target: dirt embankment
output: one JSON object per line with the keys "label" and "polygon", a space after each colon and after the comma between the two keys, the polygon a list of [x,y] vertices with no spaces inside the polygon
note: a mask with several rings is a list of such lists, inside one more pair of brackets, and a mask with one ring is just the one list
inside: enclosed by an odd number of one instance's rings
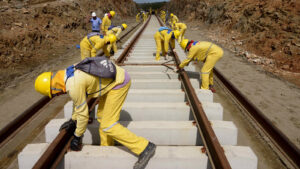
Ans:
{"label": "dirt embankment", "polygon": [[71,47],[75,47],[80,41],[90,30],[90,25],[86,23],[86,17],[90,15],[90,12],[96,10],[98,17],[102,18],[107,11],[112,10],[116,10],[116,16],[111,23],[115,24],[119,23],[124,17],[136,15],[137,5],[131,0],[116,0],[112,1],[108,0],[91,0],[87,1],[77,0],[38,0],[16,1],[5,0],[0,2],[0,45],[0,88],[4,88],[7,84],[8,81],[32,70],[38,65],[47,63],[48,59],[55,59],[67,49]]}
{"label": "dirt embankment", "polygon": [[[168,9],[176,14],[181,18],[190,21],[199,21],[208,25],[211,32],[218,36],[216,39],[225,38],[223,41],[225,45],[231,46],[238,55],[244,56],[259,64],[267,64],[283,70],[300,73],[300,1],[296,0],[276,0],[272,1],[258,0],[178,0],[171,0]],[[241,52],[245,50],[249,52]]]}

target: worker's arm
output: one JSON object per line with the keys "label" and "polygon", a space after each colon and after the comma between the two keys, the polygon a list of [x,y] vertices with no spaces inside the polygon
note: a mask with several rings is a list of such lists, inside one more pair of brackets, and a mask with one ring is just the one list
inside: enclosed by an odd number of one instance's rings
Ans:
{"label": "worker's arm", "polygon": [[109,57],[110,56],[110,52],[112,45],[111,44],[109,45],[104,45],[103,50],[103,51],[106,57],[107,55]]}
{"label": "worker's arm", "polygon": [[120,28],[116,28],[116,34],[115,34],[117,38],[118,40],[119,38],[120,33],[121,35],[122,29]]}
{"label": "worker's arm", "polygon": [[86,100],[86,92],[84,86],[80,84],[82,83],[76,83],[73,89],[69,90],[69,94],[73,102],[74,106],[72,117],[72,120],[76,120],[77,122],[76,129],[74,134],[78,137],[81,137],[85,131],[88,123],[89,115],[88,110],[88,106]]}
{"label": "worker's arm", "polygon": [[94,47],[92,47],[91,53],[91,57],[95,57],[97,53],[98,50],[102,48],[104,44],[103,44],[102,40],[103,42],[103,40],[99,38],[100,39],[95,41],[96,43],[95,42]]}
{"label": "worker's arm", "polygon": [[184,60],[184,62],[183,60],[179,66],[181,68],[182,68],[189,64],[194,58],[196,54],[196,51],[198,50],[192,50],[192,48],[189,52],[187,59]]}

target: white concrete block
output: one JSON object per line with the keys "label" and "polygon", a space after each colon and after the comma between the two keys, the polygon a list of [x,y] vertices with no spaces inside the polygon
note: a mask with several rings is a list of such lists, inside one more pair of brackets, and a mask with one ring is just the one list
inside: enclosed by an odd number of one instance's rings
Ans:
{"label": "white concrete block", "polygon": [[131,82],[131,88],[134,89],[179,89],[181,88],[181,84],[179,80],[177,79],[133,79]]}
{"label": "white concrete block", "polygon": [[178,74],[173,72],[130,72],[129,74],[132,79],[178,79]]}
{"label": "white concrete block", "polygon": [[213,102],[213,93],[209,90],[199,89],[195,89],[197,95],[200,102]]}
{"label": "white concrete block", "polygon": [[[130,72],[134,71],[132,72],[152,72],[150,71],[155,72],[171,72],[173,73],[172,69],[169,68],[164,66],[122,66],[122,68],[123,68],[130,73]],[[169,66],[172,67],[174,69],[176,68],[173,66]]]}
{"label": "white concrete block", "polygon": [[203,108],[203,109],[206,114],[207,118],[210,120],[223,120],[223,108],[221,104],[219,103],[207,102],[203,102],[201,103]]}
{"label": "white concrete block", "polygon": [[[103,169],[132,169],[134,164],[137,160],[137,157],[131,153],[127,152],[124,147],[108,146],[91,146],[85,145],[81,152],[68,152],[65,156],[65,169],[96,169],[94,168]],[[151,159],[145,169],[193,169],[197,168],[206,169],[208,159],[206,155],[201,152],[202,147],[198,146],[157,146],[155,155]]]}
{"label": "white concrete block", "polygon": [[126,102],[183,102],[185,97],[185,95],[181,89],[149,89],[145,90],[141,89],[130,89],[128,95],[126,99]]}
{"label": "white concrete block", "polygon": [[[138,135],[146,138],[158,145],[202,145],[201,141],[198,134],[197,128],[192,123],[192,121],[120,121],[120,123],[126,127],[134,133]],[[237,141],[237,130],[232,122],[218,121],[211,121],[212,127],[221,145],[236,145]],[[88,128],[84,134],[83,141],[84,144],[100,144],[98,129],[100,124],[95,120],[93,124],[88,125]],[[46,138],[46,142],[48,143],[52,142],[59,132],[60,126],[68,119],[55,119],[50,121],[47,125],[45,129]]]}
{"label": "white concrete block", "polygon": [[227,146],[222,146],[225,152],[225,156],[226,156],[230,164],[232,169],[257,169],[258,164],[258,160],[257,157],[250,147],[239,146],[235,146],[225,145]]}
{"label": "white concrete block", "polygon": [[[49,145],[48,143],[41,143],[37,144],[30,144],[26,145],[26,147],[19,153],[18,157],[18,161],[19,169],[31,169],[39,159],[41,155],[45,152]],[[64,163],[61,163],[58,167],[58,169],[62,169],[63,168],[62,164]]]}

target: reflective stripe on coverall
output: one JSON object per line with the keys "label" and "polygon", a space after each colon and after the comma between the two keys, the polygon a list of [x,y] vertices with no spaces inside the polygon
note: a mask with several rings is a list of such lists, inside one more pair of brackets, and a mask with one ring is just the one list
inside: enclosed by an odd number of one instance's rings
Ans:
{"label": "reflective stripe on coverall", "polygon": [[178,40],[179,45],[181,41],[182,40],[184,39],[184,35],[187,28],[186,24],[182,23],[176,23],[175,25],[175,29],[180,31],[180,34]]}
{"label": "reflective stripe on coverall", "polygon": [[107,46],[109,45],[105,45],[105,40],[99,36],[93,36],[88,39],[87,36],[80,42],[81,58],[82,60],[86,58],[87,57],[95,57],[97,53],[98,50],[102,48],[106,56],[110,56],[110,54],[107,49]]}
{"label": "reflective stripe on coverall", "polygon": [[[119,38],[120,33],[121,35],[122,29],[121,27],[113,27],[113,28],[107,31],[107,35],[112,34],[114,34],[117,38],[118,40]],[[116,52],[117,54],[117,42],[113,42],[115,43],[108,45],[108,49],[107,47],[108,51],[110,51],[112,47],[115,54]]]}
{"label": "reflective stripe on coverall", "polygon": [[160,32],[158,31],[155,33],[154,38],[156,42],[156,48],[157,46],[156,55],[156,60],[159,61],[160,59],[160,53],[162,50],[162,54],[164,57],[167,53],[169,48],[169,41],[171,44],[172,48],[175,48],[175,39],[172,39],[172,37],[173,31],[172,31],[168,33],[168,30],[164,30]]}
{"label": "reflective stripe on coverall", "polygon": [[194,45],[190,48],[189,53],[187,57],[178,67],[182,68],[190,63],[192,60],[204,62],[203,66],[201,70],[201,81],[202,81],[201,85],[201,89],[209,89],[209,85],[213,85],[213,67],[215,66],[216,62],[222,58],[223,54],[223,49],[218,46],[210,42],[201,41]]}
{"label": "reflective stripe on coverall", "polygon": [[108,29],[111,25],[111,20],[107,17],[109,16],[105,15],[102,20],[101,29],[104,35],[105,35],[108,30]]}
{"label": "reflective stripe on coverall", "polygon": [[[99,117],[98,121],[100,122],[99,131],[101,143],[102,146],[108,146],[113,145],[113,140],[115,140],[122,144],[128,148],[134,153],[138,155],[145,149],[148,144],[148,142],[145,138],[137,136],[122,125],[118,123],[120,115],[121,110],[131,84],[129,75],[125,71],[123,68],[116,66],[117,73],[115,80],[108,78],[101,78],[91,75],[79,70],[75,70],[73,77],[69,77],[66,83],[66,90],[70,96],[73,101],[74,105],[74,111],[73,109],[72,119],[77,121],[76,129],[74,134],[79,137],[83,135],[86,130],[88,122],[89,117],[88,106],[86,101],[87,97],[100,97],[100,100],[97,112],[98,117]],[[99,92],[100,89],[104,89],[102,90]],[[127,79],[125,78],[127,75]]]}

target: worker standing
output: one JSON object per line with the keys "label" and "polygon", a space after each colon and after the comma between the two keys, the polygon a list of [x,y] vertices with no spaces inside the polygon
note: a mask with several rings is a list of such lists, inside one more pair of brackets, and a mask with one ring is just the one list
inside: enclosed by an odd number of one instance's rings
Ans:
{"label": "worker standing", "polygon": [[152,156],[155,154],[156,145],[143,138],[136,135],[119,123],[120,112],[127,96],[131,83],[129,74],[122,68],[112,63],[111,61],[104,57],[98,57],[94,58],[88,58],[82,61],[78,65],[73,65],[64,70],[61,70],[55,73],[49,72],[44,72],[37,77],[35,81],[35,88],[38,92],[51,98],[59,95],[68,93],[74,104],[74,107],[71,119],[63,124],[60,128],[60,130],[65,129],[68,133],[73,133],[74,137],[71,141],[70,146],[71,150],[76,151],[80,151],[82,148],[82,139],[83,135],[86,130],[89,118],[89,113],[87,99],[100,97],[97,113],[99,124],[100,122],[99,130],[101,146],[114,146],[114,140],[126,147],[135,154],[138,155],[138,161],[134,164],[134,169],[143,169]]}
{"label": "worker standing", "polygon": [[92,24],[92,32],[99,32],[100,34],[100,25],[102,24],[102,20],[99,18],[97,16],[95,12],[92,12],[92,17],[90,17],[88,21]]}
{"label": "worker standing", "polygon": [[136,22],[140,22],[140,14],[139,12],[136,16]]}
{"label": "worker standing", "polygon": [[147,18],[147,13],[144,11],[142,15],[143,15],[143,19],[144,23],[146,22]]}
{"label": "worker standing", "polygon": [[169,23],[173,30],[174,28],[175,30],[175,25],[178,21],[179,23],[179,20],[177,16],[172,13],[170,15],[170,19]]}
{"label": "worker standing", "polygon": [[166,15],[165,11],[162,10],[161,12],[161,16],[160,14],[162,20],[165,25],[166,21]]}
{"label": "worker standing", "polygon": [[162,56],[166,57],[167,60],[167,54],[169,47],[169,42],[171,43],[171,47],[174,48],[175,48],[175,39],[178,39],[180,32],[177,30],[173,31],[167,27],[160,27],[158,31],[155,33],[154,38],[156,42],[156,48],[157,46],[156,54],[156,58],[155,58],[158,62],[160,59],[160,52],[162,52]]}
{"label": "worker standing", "polygon": [[97,51],[101,49],[101,47],[103,51],[106,56],[110,56],[110,52],[108,50],[108,46],[113,43],[116,42],[116,36],[112,34],[107,36],[104,36],[97,32],[91,32],[85,37],[83,39],[80,43],[81,57],[82,60],[88,57],[95,57],[97,53]]}
{"label": "worker standing", "polygon": [[[107,34],[108,35],[112,34],[116,36],[117,40],[119,40],[119,36],[123,30],[124,31],[127,27],[127,26],[124,22],[121,26],[117,26],[111,27],[108,29]],[[112,43],[108,46],[108,51],[113,55],[115,53],[117,53],[117,46],[116,41]],[[112,49],[113,52],[111,52],[111,47]]]}
{"label": "worker standing", "polygon": [[111,11],[105,15],[103,19],[103,21],[101,26],[102,32],[103,30],[103,35],[106,35],[106,33],[108,30],[108,29],[111,25],[111,20],[115,15],[115,11]]}
{"label": "worker standing", "polygon": [[186,24],[182,23],[175,23],[175,30],[179,30],[180,32],[179,38],[178,39],[178,43],[180,43],[182,39],[183,40],[184,39],[184,35],[187,28]]}
{"label": "worker standing", "polygon": [[189,41],[188,39],[183,39],[180,44],[183,49],[184,50],[188,52],[187,60],[186,58],[178,67],[182,68],[187,65],[192,61],[200,61],[204,62],[204,64],[201,70],[201,89],[208,89],[215,93],[216,91],[213,87],[213,69],[216,63],[222,58],[223,54],[223,49],[218,46],[217,45],[210,42],[202,41],[192,41],[194,40]]}

